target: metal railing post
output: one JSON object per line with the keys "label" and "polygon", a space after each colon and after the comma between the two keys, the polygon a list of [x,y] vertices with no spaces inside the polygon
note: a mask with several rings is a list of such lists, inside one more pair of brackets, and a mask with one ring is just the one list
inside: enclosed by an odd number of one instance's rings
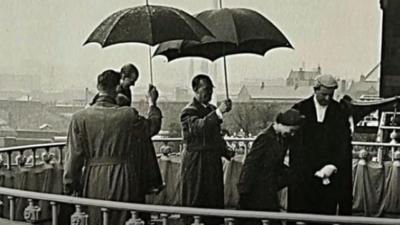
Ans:
{"label": "metal railing post", "polygon": [[76,210],[71,216],[71,225],[88,225],[88,222],[89,216],[85,213],[81,211],[81,206],[79,205],[75,205],[76,209]]}
{"label": "metal railing post", "polygon": [[230,225],[234,225],[234,219],[232,218],[227,218],[226,221],[227,219],[227,224]]}
{"label": "metal railing post", "polygon": [[24,219],[28,222],[33,223],[31,224],[36,224],[39,220],[40,218],[40,214],[41,210],[39,206],[35,206],[32,199],[28,199],[29,205],[25,208],[24,213]]}
{"label": "metal railing post", "polygon": [[160,215],[162,223],[162,225],[168,225],[168,214],[161,213]]}
{"label": "metal railing post", "polygon": [[11,221],[14,221],[15,217],[15,211],[14,213],[15,209],[15,200],[13,196],[9,196],[7,197],[9,200],[9,217]]}
{"label": "metal railing post", "polygon": [[58,225],[58,216],[57,203],[53,201],[50,202],[50,203],[52,210],[52,225]]}
{"label": "metal railing post", "polygon": [[133,211],[131,211],[131,218],[124,224],[127,225],[144,225],[145,223],[144,221],[139,218],[138,219],[137,212]]}
{"label": "metal railing post", "polygon": [[201,217],[199,216],[195,216],[193,217],[194,219],[194,223],[193,221],[192,225],[203,225],[205,224],[201,223]]}

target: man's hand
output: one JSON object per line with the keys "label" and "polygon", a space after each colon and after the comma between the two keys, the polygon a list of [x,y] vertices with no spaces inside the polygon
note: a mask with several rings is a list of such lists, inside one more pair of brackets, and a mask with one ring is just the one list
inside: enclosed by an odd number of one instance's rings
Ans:
{"label": "man's hand", "polygon": [[225,158],[230,161],[235,155],[236,154],[234,150],[227,150],[226,153]]}
{"label": "man's hand", "polygon": [[331,175],[337,171],[337,167],[331,164],[327,165],[326,165],[314,174],[316,176],[322,178],[322,182],[324,185],[328,185],[330,183],[330,179],[329,179]]}
{"label": "man's hand", "polygon": [[229,99],[225,100],[218,106],[220,107],[218,107],[222,114],[223,113],[229,112],[232,108],[232,101]]}
{"label": "man's hand", "polygon": [[163,190],[165,189],[166,185],[164,182],[163,184],[157,187],[150,189],[147,194],[158,194]]}
{"label": "man's hand", "polygon": [[147,98],[150,106],[151,105],[156,105],[157,100],[159,96],[159,94],[155,86],[151,84],[149,84],[149,90],[148,88]]}

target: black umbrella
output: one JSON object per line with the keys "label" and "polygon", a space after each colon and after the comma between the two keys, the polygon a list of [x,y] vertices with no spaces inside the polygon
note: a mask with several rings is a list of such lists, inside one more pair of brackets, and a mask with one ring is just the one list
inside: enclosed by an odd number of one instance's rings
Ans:
{"label": "black umbrella", "polygon": [[[114,13],[103,21],[91,34],[83,45],[92,42],[96,42],[105,47],[119,43],[136,42],[144,43],[152,46],[160,43],[166,41],[182,39],[187,40],[200,41],[207,36],[212,36],[212,34],[204,25],[191,15],[181,10],[171,7],[151,5],[147,5],[124,9]],[[150,72],[152,68],[150,56]],[[151,54],[151,46],[149,50]],[[152,71],[151,74],[151,81],[152,79]]]}
{"label": "black umbrella", "polygon": [[261,14],[253,10],[242,8],[225,8],[221,9],[204,11],[194,16],[201,22],[216,36],[206,38],[201,41],[197,41],[177,40],[161,43],[153,55],[165,55],[170,61],[182,57],[189,57],[196,56],[206,58],[213,61],[223,56],[224,58],[224,66],[226,90],[227,98],[229,95],[228,90],[226,64],[225,56],[240,53],[252,53],[260,55],[264,55],[270,49],[278,47],[287,47],[292,48],[292,46],[280,30]]}

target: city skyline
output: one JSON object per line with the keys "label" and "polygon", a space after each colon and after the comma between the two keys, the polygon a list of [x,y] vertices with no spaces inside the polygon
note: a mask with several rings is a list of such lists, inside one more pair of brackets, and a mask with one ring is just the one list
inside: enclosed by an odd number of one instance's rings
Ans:
{"label": "city skyline", "polygon": [[[29,0],[25,1],[5,0],[1,3],[1,21],[0,35],[5,44],[1,46],[0,69],[2,73],[29,74],[40,74],[45,85],[58,87],[94,87],[96,75],[106,68],[119,69],[121,65],[130,62],[137,64],[141,72],[141,77],[137,85],[144,86],[149,82],[149,72],[148,47],[142,44],[122,44],[103,49],[98,44],[82,45],[92,30],[104,19],[112,13],[123,8],[144,4],[145,2],[124,0],[109,2],[89,1],[61,1],[53,2],[49,0]],[[361,74],[366,74],[380,61],[381,29],[381,13],[379,1],[345,0],[330,1],[304,0],[259,1],[253,0],[244,1],[233,0],[223,2],[223,7],[244,7],[256,10],[272,21],[288,38],[295,48],[294,50],[282,48],[271,50],[263,57],[252,55],[228,56],[228,70],[230,83],[238,82],[242,79],[259,79],[265,75],[265,79],[286,78],[291,69],[297,69],[305,64],[306,70],[321,65],[324,73],[329,73],[342,78],[357,80]],[[165,57],[153,57],[154,83],[186,86],[191,59],[182,59],[167,64]],[[216,0],[189,3],[182,0],[150,1],[151,4],[167,5],[183,9],[190,13],[195,13],[216,7]],[[207,66],[213,71],[218,71],[222,74],[221,59]],[[195,59],[195,64],[202,63],[203,59]]]}

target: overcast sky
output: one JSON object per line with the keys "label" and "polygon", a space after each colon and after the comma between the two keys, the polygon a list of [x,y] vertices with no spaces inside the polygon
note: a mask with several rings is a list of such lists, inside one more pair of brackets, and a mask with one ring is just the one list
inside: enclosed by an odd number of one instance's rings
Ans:
{"label": "overcast sky", "polygon": [[[42,74],[44,85],[67,88],[87,86],[93,87],[96,75],[106,68],[119,69],[121,65],[130,62],[137,64],[142,75],[138,85],[144,85],[149,82],[148,69],[148,47],[143,44],[122,44],[103,49],[97,44],[82,45],[94,28],[104,19],[112,13],[121,9],[144,4],[143,0],[0,0],[0,72],[16,74]],[[223,5],[230,8],[241,7],[254,9],[270,19],[288,38],[295,48],[294,50],[282,48],[272,50],[263,57],[251,55],[228,56],[229,75],[231,80],[239,81],[245,77],[252,78],[269,77],[273,78],[286,77],[291,69],[297,69],[305,63],[306,69],[316,68],[319,63],[324,73],[329,73],[342,78],[356,79],[370,70],[380,61],[381,21],[382,14],[378,0],[229,0],[225,0]],[[153,58],[155,83],[163,82],[180,84],[182,73],[187,73],[190,60],[185,59],[167,63],[164,57]],[[190,13],[195,13],[215,7],[215,0],[190,1],[186,0],[149,0],[153,4],[166,5],[183,9]],[[221,60],[217,60],[217,65],[221,65]],[[52,78],[53,82],[49,82],[47,78]]]}

